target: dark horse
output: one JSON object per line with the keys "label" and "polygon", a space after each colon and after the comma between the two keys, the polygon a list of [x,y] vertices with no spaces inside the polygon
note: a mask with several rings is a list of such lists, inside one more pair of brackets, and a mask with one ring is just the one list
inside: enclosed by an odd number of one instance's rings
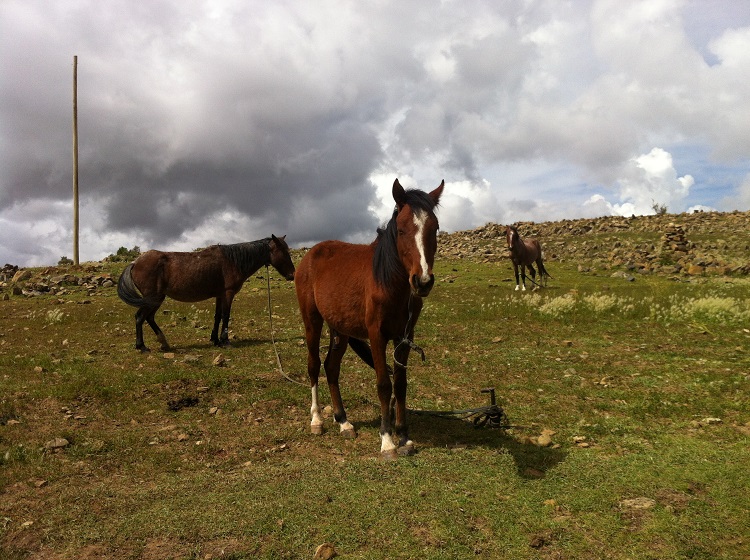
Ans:
{"label": "dark horse", "polygon": [[[532,282],[538,286],[536,282],[536,272],[533,266],[535,262],[539,270],[540,282],[546,286],[546,279],[550,276],[544,266],[541,246],[538,240],[534,238],[522,239],[519,234],[516,226],[506,226],[506,237],[507,245],[514,268],[516,284],[515,290],[526,290],[526,277],[525,268],[529,268]],[[519,266],[521,270],[522,288],[519,284]]]}
{"label": "dark horse", "polygon": [[[375,370],[378,395],[381,409],[381,452],[388,457],[394,457],[399,447],[394,443],[391,413],[391,396],[395,394],[395,433],[404,452],[409,453],[413,451],[406,424],[407,360],[413,341],[414,329],[423,305],[422,299],[430,293],[434,283],[432,269],[437,248],[438,221],[434,212],[444,188],[444,182],[429,194],[419,190],[405,190],[396,179],[392,191],[396,207],[390,220],[384,229],[379,229],[377,239],[369,245],[352,244],[333,240],[316,244],[300,261],[295,278],[295,285],[305,331],[308,354],[308,371],[311,387],[311,432],[322,433],[322,419],[318,402],[318,379],[321,365],[319,343],[324,322],[329,326],[330,342],[324,365],[332,401],[334,416],[344,437],[355,437],[354,427],[347,419],[339,388],[340,365],[347,346],[351,346],[359,356]],[[389,341],[394,341],[393,384],[389,376],[391,370],[386,361],[386,348]]]}
{"label": "dark horse", "polygon": [[[240,290],[246,279],[264,265],[272,265],[286,280],[294,280],[295,270],[284,235],[280,238],[273,237],[251,242],[226,245],[215,245],[196,252],[163,252],[154,250],[148,251],[126,267],[118,281],[118,295],[126,303],[138,308],[136,315],[136,349],[144,352],[148,351],[143,339],[143,321],[148,322],[161,344],[162,350],[169,350],[169,345],[165,336],[154,320],[155,314],[167,296],[182,302],[195,302],[216,297],[216,306],[211,341],[218,346],[228,344],[228,325],[233,298]],[[219,323],[223,321],[221,336],[219,336]]]}

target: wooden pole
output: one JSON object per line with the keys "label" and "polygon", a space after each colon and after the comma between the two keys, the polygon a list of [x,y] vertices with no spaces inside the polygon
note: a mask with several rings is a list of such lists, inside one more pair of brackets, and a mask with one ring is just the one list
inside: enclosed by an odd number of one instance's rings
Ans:
{"label": "wooden pole", "polygon": [[73,223],[73,261],[75,266],[79,265],[79,198],[78,191],[79,187],[78,182],[78,127],[77,104],[77,56],[74,56],[73,61]]}

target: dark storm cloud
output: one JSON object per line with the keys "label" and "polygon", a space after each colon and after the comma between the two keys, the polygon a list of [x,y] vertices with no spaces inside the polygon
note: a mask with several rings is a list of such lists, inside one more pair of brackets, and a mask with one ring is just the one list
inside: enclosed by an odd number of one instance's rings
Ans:
{"label": "dark storm cloud", "polygon": [[[717,0],[711,12],[723,10],[732,17],[702,17],[702,2],[594,0],[570,3],[472,0],[426,5],[414,2],[303,2],[154,0],[150,2],[73,0],[2,0],[0,10],[0,257],[20,263],[44,263],[70,252],[72,56],[78,54],[80,159],[84,254],[97,259],[125,244],[180,249],[286,233],[293,245],[329,238],[368,240],[393,206],[389,187],[398,175],[404,184],[432,189],[444,178],[448,187],[442,201],[441,226],[465,229],[487,222],[637,208],[655,192],[688,208],[690,179],[672,166],[671,146],[680,145],[732,161],[733,171],[747,163],[750,14],[745,1]],[[613,205],[598,193],[601,188],[622,199]],[[531,179],[546,172],[551,178],[540,186]],[[584,185],[572,195],[564,186],[570,184]],[[594,194],[596,204],[583,204]]]}

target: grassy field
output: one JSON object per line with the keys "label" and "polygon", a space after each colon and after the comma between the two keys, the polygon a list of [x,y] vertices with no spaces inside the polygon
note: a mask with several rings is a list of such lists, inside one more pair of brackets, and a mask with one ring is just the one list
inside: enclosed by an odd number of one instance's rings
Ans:
{"label": "grassy field", "polygon": [[[424,364],[412,354],[408,405],[417,410],[449,410],[487,405],[483,387],[494,387],[513,427],[506,431],[477,428],[464,421],[412,414],[409,425],[419,453],[390,462],[379,458],[379,412],[373,374],[350,351],[343,364],[342,394],[359,437],[343,440],[329,417],[323,436],[309,434],[309,390],[281,378],[269,336],[265,277],[252,277],[235,301],[229,349],[210,347],[211,303],[189,304],[167,301],[157,317],[175,351],[164,355],[149,330],[145,340],[155,351],[144,356],[134,350],[133,310],[118,300],[115,289],[0,301],[0,557],[7,559],[189,559],[312,558],[319,544],[330,543],[342,559],[472,558],[553,559],[737,559],[750,557],[750,402],[750,282],[747,278],[638,276],[634,281],[604,273],[579,273],[574,263],[549,263],[550,287],[533,293],[513,292],[509,264],[440,259],[436,264],[437,285],[426,302],[415,340],[428,354]],[[293,286],[272,273],[274,331],[287,375],[304,382],[306,355]],[[68,441],[64,448],[50,448],[57,437]]]}

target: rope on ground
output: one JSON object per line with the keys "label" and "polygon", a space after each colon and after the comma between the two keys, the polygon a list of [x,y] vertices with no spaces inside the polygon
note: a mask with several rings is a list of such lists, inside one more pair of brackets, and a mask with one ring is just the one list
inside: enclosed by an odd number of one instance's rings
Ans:
{"label": "rope on ground", "polygon": [[504,411],[496,402],[494,388],[486,388],[481,390],[482,393],[489,393],[491,403],[489,406],[466,409],[462,410],[442,411],[438,411],[414,409],[409,409],[409,413],[419,415],[425,415],[446,418],[457,418],[463,420],[471,420],[475,427],[482,427],[486,425],[491,428],[502,429],[506,429],[514,427],[508,423],[508,418]]}

